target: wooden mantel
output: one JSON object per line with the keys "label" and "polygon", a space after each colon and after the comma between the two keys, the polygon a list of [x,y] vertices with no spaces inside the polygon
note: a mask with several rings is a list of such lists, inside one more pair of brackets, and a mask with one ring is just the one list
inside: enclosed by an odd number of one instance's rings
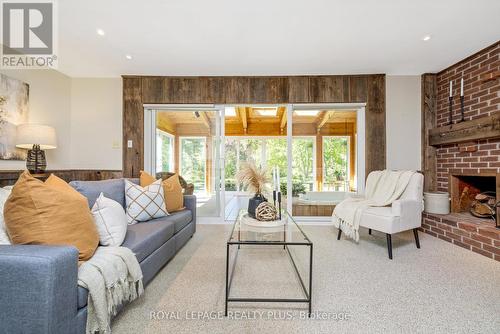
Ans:
{"label": "wooden mantel", "polygon": [[485,139],[500,138],[500,114],[497,114],[476,119],[453,124],[431,129],[429,131],[429,143],[431,146],[435,146]]}

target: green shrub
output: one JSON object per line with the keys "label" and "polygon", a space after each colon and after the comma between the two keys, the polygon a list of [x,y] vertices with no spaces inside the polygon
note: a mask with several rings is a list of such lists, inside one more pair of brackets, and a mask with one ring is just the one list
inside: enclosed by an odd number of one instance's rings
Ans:
{"label": "green shrub", "polygon": [[235,191],[237,190],[235,181],[234,180],[230,180],[226,179],[225,182],[225,190],[228,191]]}
{"label": "green shrub", "polygon": [[[306,192],[306,188],[304,184],[300,182],[292,182],[292,196],[294,197],[298,197],[300,193],[301,194],[305,194]],[[287,195],[287,186],[286,182],[280,184],[280,189],[283,197]]]}

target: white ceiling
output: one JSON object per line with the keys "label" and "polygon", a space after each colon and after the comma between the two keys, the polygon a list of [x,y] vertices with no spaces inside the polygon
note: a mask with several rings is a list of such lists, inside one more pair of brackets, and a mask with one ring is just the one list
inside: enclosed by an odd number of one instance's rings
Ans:
{"label": "white ceiling", "polygon": [[[74,77],[114,77],[124,74],[165,75],[279,75],[385,73],[395,75],[409,75],[438,71],[495,42],[500,39],[500,0],[247,0],[84,0],[59,0],[59,71]],[[104,29],[105,36],[97,36],[96,28]],[[425,35],[433,36],[428,42],[421,41]],[[133,55],[132,61],[125,59],[126,54]]]}

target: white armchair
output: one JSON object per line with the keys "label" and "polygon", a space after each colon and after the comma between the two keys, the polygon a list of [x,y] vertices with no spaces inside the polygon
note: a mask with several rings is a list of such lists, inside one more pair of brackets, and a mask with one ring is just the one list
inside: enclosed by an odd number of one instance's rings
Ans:
{"label": "white armchair", "polygon": [[[370,235],[372,230],[376,230],[386,234],[389,259],[392,259],[392,240],[391,235],[402,231],[413,230],[417,249],[420,248],[418,233],[418,229],[421,225],[421,221],[423,208],[423,184],[424,178],[421,173],[415,173],[411,178],[409,183],[405,190],[399,199],[393,202],[391,206],[383,207],[370,207],[363,211],[360,221],[360,227],[368,228]],[[341,234],[340,228],[337,239],[340,240]]]}

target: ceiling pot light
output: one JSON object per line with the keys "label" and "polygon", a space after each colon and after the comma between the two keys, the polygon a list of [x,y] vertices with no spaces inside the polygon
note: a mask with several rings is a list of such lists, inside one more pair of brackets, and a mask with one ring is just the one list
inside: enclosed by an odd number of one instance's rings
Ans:
{"label": "ceiling pot light", "polygon": [[131,60],[132,60],[133,57],[130,55],[125,55],[126,59]]}
{"label": "ceiling pot light", "polygon": [[106,35],[105,34],[104,30],[100,29],[97,29],[96,31],[98,35],[102,36]]}
{"label": "ceiling pot light", "polygon": [[431,36],[429,35],[427,35],[423,37],[422,40],[425,41],[429,41],[431,38]]}

